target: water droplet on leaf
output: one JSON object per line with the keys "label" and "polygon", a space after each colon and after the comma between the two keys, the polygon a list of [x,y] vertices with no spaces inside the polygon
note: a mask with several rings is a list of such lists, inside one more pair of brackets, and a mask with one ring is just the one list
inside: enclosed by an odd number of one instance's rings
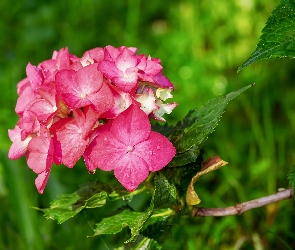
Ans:
{"label": "water droplet on leaf", "polygon": [[122,200],[126,202],[131,202],[131,201],[133,197],[134,196],[126,196],[122,197]]}

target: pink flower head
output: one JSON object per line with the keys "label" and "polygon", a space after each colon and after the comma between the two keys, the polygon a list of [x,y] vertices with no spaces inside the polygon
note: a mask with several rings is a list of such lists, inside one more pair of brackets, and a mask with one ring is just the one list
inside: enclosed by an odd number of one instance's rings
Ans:
{"label": "pink flower head", "polygon": [[148,117],[165,122],[163,115],[170,112],[176,107],[176,103],[165,103],[166,99],[173,97],[170,93],[173,89],[173,85],[162,73],[162,67],[159,59],[136,54],[137,48],[123,46],[116,48],[112,46],[107,46],[103,48],[96,48],[86,51],[81,58],[69,53],[68,48],[63,48],[58,51],[54,51],[52,58],[42,62],[37,66],[28,63],[26,70],[27,77],[17,84],[18,99],[15,110],[20,119],[14,129],[8,131],[9,138],[12,142],[8,155],[9,159],[16,159],[22,156],[26,156],[28,166],[39,176],[34,181],[39,193],[43,193],[46,184],[53,164],[63,164],[69,168],[73,168],[77,161],[83,156],[89,172],[93,172],[97,167],[107,171],[113,170],[116,177],[126,189],[132,191],[147,178],[149,172],[158,171],[168,164],[175,154],[175,149],[168,139],[160,134],[152,131]]}
{"label": "pink flower head", "polygon": [[158,171],[167,165],[175,155],[176,151],[173,145],[167,138],[160,134],[151,130],[151,126],[147,116],[137,105],[132,104],[129,108],[120,114],[113,122],[110,130],[102,133],[97,136],[92,143],[92,151],[87,155],[91,162],[101,169],[107,171],[114,170],[115,175],[118,180],[127,190],[132,191],[136,189],[140,183],[144,181],[148,176],[150,172]]}

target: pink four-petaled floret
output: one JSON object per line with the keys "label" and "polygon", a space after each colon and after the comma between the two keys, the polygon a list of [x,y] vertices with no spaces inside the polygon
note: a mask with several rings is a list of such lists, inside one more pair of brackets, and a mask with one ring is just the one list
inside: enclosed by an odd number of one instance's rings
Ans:
{"label": "pink four-petaled floret", "polygon": [[129,108],[120,114],[113,122],[109,130],[99,134],[92,143],[91,150],[86,153],[91,162],[91,168],[94,165],[103,170],[107,171],[114,170],[115,175],[118,180],[127,190],[132,191],[136,189],[140,183],[144,181],[148,176],[150,172],[158,171],[167,165],[175,155],[176,151],[171,142],[164,136],[151,130],[151,126],[147,116],[137,105],[132,104]]}

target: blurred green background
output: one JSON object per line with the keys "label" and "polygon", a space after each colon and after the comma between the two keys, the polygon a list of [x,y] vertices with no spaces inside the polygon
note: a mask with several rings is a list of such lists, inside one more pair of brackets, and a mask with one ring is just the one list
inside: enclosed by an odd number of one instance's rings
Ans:
{"label": "blurred green background", "polygon": [[[35,174],[26,166],[25,159],[11,161],[6,158],[10,143],[6,129],[14,127],[18,117],[13,113],[17,97],[16,84],[25,77],[25,67],[29,61],[35,65],[51,57],[53,51],[68,46],[71,53],[81,56],[87,50],[95,47],[108,45],[119,46],[123,45],[137,47],[138,51],[161,59],[164,67],[164,73],[175,85],[174,99],[180,104],[167,119],[169,124],[174,124],[185,116],[191,108],[199,107],[216,96],[234,91],[244,86],[256,82],[255,86],[239,96],[229,104],[216,130],[209,138],[204,148],[204,159],[216,155],[229,162],[228,166],[201,179],[196,186],[204,207],[224,207],[274,193],[279,187],[288,187],[287,174],[290,166],[295,163],[295,94],[293,87],[295,76],[294,60],[271,60],[258,62],[237,73],[237,69],[254,50],[265,23],[272,10],[279,4],[279,0],[172,0],[152,1],[130,0],[66,0],[62,1],[28,0],[12,1],[0,0],[0,82],[1,86],[0,139],[1,156],[0,161],[0,249],[113,249],[118,241],[122,241],[121,235],[85,238],[93,233],[91,227],[103,217],[103,210],[87,211],[60,225],[53,221],[46,220],[40,212],[30,208],[32,206],[47,207],[50,201],[60,194],[74,192],[81,183],[97,179],[97,175],[89,176],[81,162],[72,171],[62,166],[54,168],[43,195],[39,195],[34,185]],[[164,249],[280,249],[295,248],[295,230],[293,201],[289,200],[246,212],[242,215],[222,218],[187,218],[172,228],[172,233],[164,245]]]}

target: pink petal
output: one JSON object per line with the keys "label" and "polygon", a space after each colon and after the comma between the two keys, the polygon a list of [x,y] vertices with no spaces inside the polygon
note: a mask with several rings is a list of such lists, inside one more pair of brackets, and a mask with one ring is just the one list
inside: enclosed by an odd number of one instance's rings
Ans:
{"label": "pink petal", "polygon": [[28,110],[24,112],[22,118],[21,117],[18,123],[18,125],[22,128],[21,135],[21,139],[23,140],[28,136],[31,134],[34,134],[39,132],[40,128],[40,124],[38,120],[37,119],[36,115],[32,112]]}
{"label": "pink petal", "polygon": [[113,85],[110,85],[110,89],[112,92],[113,97],[114,101],[114,104],[111,109],[101,115],[101,118],[105,118],[112,119],[116,117],[125,110],[132,104],[132,99],[130,93],[127,93],[120,90],[120,89]]}
{"label": "pink petal", "polygon": [[[62,156],[62,163],[66,166],[70,168],[72,168],[80,158],[83,154],[88,143],[88,139],[85,140],[82,135],[82,134],[77,133],[76,129],[78,129],[74,126],[76,125],[68,124],[68,128],[61,131],[57,132],[57,139],[60,143],[61,144]],[[76,132],[76,133],[73,133],[73,131]]]}
{"label": "pink petal", "polygon": [[123,72],[120,71],[116,66],[114,62],[108,61],[103,61],[99,63],[97,68],[106,78],[111,79],[115,78],[116,77],[123,77]]}
{"label": "pink petal", "polygon": [[44,76],[44,83],[50,83],[54,82],[54,77],[57,70],[56,61],[57,60],[49,59],[51,60],[46,60],[42,62],[37,67],[41,69]]}
{"label": "pink petal", "polygon": [[57,69],[61,70],[64,69],[68,69],[70,66],[70,56],[71,56],[68,50],[68,48],[62,48],[51,58],[56,60],[56,63]]}
{"label": "pink petal", "polygon": [[111,132],[107,131],[101,133],[94,139],[85,152],[84,156],[87,156],[87,161],[90,160],[90,163],[87,168],[93,170],[94,166],[95,166],[105,171],[113,170],[118,161],[126,154],[126,150],[127,146],[123,144],[114,138]]}
{"label": "pink petal", "polygon": [[104,48],[104,59],[108,61],[112,61],[116,60],[116,59],[120,53],[120,50],[112,46],[109,45]]}
{"label": "pink petal", "polygon": [[152,131],[150,134],[150,136],[147,140],[140,143],[136,145],[134,150],[134,154],[136,154],[140,157],[146,162],[149,167],[149,171],[158,171],[167,165],[172,159],[175,155],[176,154],[176,150],[172,143],[164,136],[156,132]]}
{"label": "pink petal", "polygon": [[137,62],[137,57],[133,55],[132,54],[126,47],[119,55],[116,60],[116,64],[117,68],[123,72],[125,72],[128,68],[132,68],[136,66]]}
{"label": "pink petal", "polygon": [[101,62],[104,58],[104,52],[102,48],[95,48],[90,50],[89,50],[84,53],[81,59],[81,64],[84,66],[95,63]]}
{"label": "pink petal", "polygon": [[[88,135],[96,122],[98,117],[91,107],[87,107],[85,110],[85,114],[79,109],[73,111],[74,117],[73,119],[63,119],[55,124],[52,128],[53,132],[55,132],[57,138],[54,141],[56,148],[61,150],[62,158],[62,163],[68,167],[72,168],[84,153],[89,141]],[[54,161],[58,161],[57,157]]]}
{"label": "pink petal", "polygon": [[[90,138],[90,142],[91,142],[87,147],[84,153],[84,160],[87,168],[89,172],[90,172],[96,169],[98,165],[97,162],[100,161],[96,159],[100,159],[100,156],[97,156],[95,152],[93,151],[95,146],[98,144],[96,143],[100,140],[99,138],[97,142],[96,139],[98,136],[103,133],[110,130],[110,129],[112,122],[110,121],[109,123],[102,125],[99,126],[91,133]],[[102,145],[102,148],[105,149],[105,145]],[[98,150],[98,152],[101,152],[101,150]]]}
{"label": "pink petal", "polygon": [[135,68],[129,68],[118,77],[115,77],[111,79],[115,85],[119,87],[122,90],[126,92],[130,92],[138,86],[138,82],[137,80],[138,78],[137,73],[138,69],[134,67]]}
{"label": "pink petal", "polygon": [[24,78],[24,79],[17,83],[17,94],[20,95],[21,95],[21,94],[25,89],[29,87],[30,89],[31,87],[31,86],[28,78]]}
{"label": "pink petal", "polygon": [[21,140],[21,132],[22,130],[17,124],[13,130],[8,130],[8,134],[11,141],[13,142],[9,150],[8,155],[9,159],[13,159],[11,160],[17,159],[24,155],[27,151],[27,147],[29,142],[32,138],[33,137],[29,136],[23,140]]}
{"label": "pink petal", "polygon": [[31,85],[34,90],[37,90],[42,85],[43,81],[43,76],[41,70],[38,68],[29,63],[28,64],[26,68],[26,73],[30,82]]}
{"label": "pink petal", "polygon": [[141,142],[146,140],[149,136],[151,130],[151,126],[148,118],[144,111],[142,111],[137,105],[133,104],[131,106],[119,115],[114,121],[112,125],[111,131],[115,138],[123,144],[126,145],[135,145]]}
{"label": "pink petal", "polygon": [[35,180],[35,185],[39,193],[42,194],[44,190],[46,185],[49,178],[50,172],[51,169],[47,169],[49,170],[46,170],[38,175],[38,176]]}
{"label": "pink petal", "polygon": [[36,116],[39,121],[45,124],[50,116],[57,111],[57,107],[55,106],[51,106],[53,105],[46,100],[44,99],[39,99],[32,103],[29,109],[29,111],[33,112]]}
{"label": "pink petal", "polygon": [[34,91],[29,83],[27,83],[29,84],[25,86],[27,87],[23,87],[19,97],[18,97],[15,109],[15,112],[19,115],[21,115],[35,99],[39,97],[39,95]]}
{"label": "pink petal", "polygon": [[97,112],[101,113],[105,113],[107,111],[111,109],[114,104],[114,100],[113,95],[110,89],[107,84],[103,83],[102,87],[100,88],[98,92],[94,93],[91,95],[89,95],[88,99]]}
{"label": "pink petal", "polygon": [[126,154],[118,161],[114,163],[114,173],[119,182],[129,191],[134,191],[138,186],[141,183],[147,178],[149,174],[149,170],[147,165],[146,163],[142,158],[135,155],[130,156],[129,154]]}
{"label": "pink petal", "polygon": [[162,88],[169,88],[174,89],[174,86],[173,85],[168,78],[162,75],[162,72],[161,72],[157,74],[154,78],[155,83],[157,84]]}
{"label": "pink petal", "polygon": [[42,133],[40,136],[35,137],[29,142],[28,147],[27,163],[30,168],[36,173],[39,174],[43,172],[47,169],[50,169],[52,164],[53,158],[53,150],[54,152],[53,144],[52,142],[49,134],[46,135]]}

